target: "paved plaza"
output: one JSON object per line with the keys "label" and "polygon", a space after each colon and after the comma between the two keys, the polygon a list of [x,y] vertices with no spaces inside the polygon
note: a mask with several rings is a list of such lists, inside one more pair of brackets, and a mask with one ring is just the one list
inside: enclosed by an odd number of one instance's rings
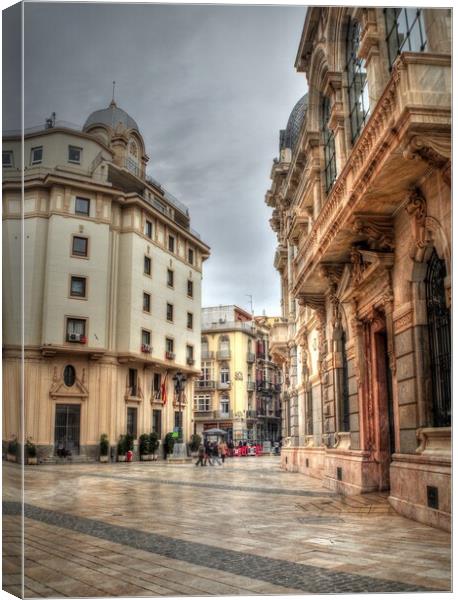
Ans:
{"label": "paved plaza", "polygon": [[[197,467],[189,464],[141,463],[52,465],[27,467],[25,471],[25,597],[228,595],[431,591],[450,590],[450,534],[401,517],[392,510],[383,494],[343,497],[324,489],[320,482],[300,474],[282,472],[277,457],[247,457],[228,460],[223,467]],[[5,463],[3,505],[4,566],[3,587],[15,595],[20,595],[20,562],[21,542],[19,528],[21,509],[17,492],[22,474],[17,466]]]}

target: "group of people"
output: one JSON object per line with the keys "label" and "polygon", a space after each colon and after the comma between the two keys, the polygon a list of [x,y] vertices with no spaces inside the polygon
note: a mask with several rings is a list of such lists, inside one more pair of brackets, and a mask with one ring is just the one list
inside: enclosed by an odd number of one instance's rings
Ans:
{"label": "group of people", "polygon": [[219,442],[210,442],[207,440],[201,443],[198,450],[198,459],[195,466],[207,466],[207,462],[211,466],[218,465],[222,466],[228,454],[228,447],[225,441],[223,440]]}

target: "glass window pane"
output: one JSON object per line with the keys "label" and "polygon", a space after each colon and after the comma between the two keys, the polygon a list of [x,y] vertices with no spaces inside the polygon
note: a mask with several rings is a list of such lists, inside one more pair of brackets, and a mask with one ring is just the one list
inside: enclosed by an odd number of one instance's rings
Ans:
{"label": "glass window pane", "polygon": [[89,215],[89,211],[90,203],[89,199],[77,197],[75,201],[75,213],[78,214]]}
{"label": "glass window pane", "polygon": [[73,254],[82,256],[86,256],[87,254],[87,238],[84,238],[75,236],[73,239]]}

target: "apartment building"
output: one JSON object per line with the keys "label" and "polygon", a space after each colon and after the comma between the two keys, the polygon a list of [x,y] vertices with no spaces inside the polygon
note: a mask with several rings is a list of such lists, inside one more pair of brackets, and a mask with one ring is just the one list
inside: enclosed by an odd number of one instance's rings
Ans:
{"label": "apartment building", "polygon": [[[3,139],[3,403],[3,438],[31,439],[37,446],[40,459],[54,457],[57,446],[63,446],[74,454],[96,459],[100,435],[106,432],[112,445],[126,432],[136,437],[153,429],[161,436],[182,425],[186,440],[191,433],[193,379],[200,371],[201,269],[210,249],[191,228],[188,209],[145,172],[148,160],[141,131],[134,119],[112,101],[109,107],[90,113],[82,129],[49,118],[44,125],[24,131],[24,165],[20,132],[6,132]],[[172,378],[179,370],[187,376],[182,408],[178,406]],[[21,363],[21,266],[24,270],[24,364]],[[24,424],[21,430],[20,401],[22,390],[24,398]],[[25,385],[21,391],[21,374]]]}
{"label": "apartment building", "polygon": [[194,430],[198,433],[216,427],[226,430],[229,438],[235,442],[243,441],[279,440],[281,420],[277,398],[279,394],[279,369],[269,360],[267,330],[265,319],[260,322],[249,313],[234,305],[202,308],[201,377],[195,382],[194,399]]}

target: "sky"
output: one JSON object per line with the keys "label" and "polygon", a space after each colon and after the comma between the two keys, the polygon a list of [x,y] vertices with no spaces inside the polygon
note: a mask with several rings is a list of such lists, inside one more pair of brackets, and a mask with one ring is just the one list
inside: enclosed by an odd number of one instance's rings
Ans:
{"label": "sky", "polygon": [[[305,76],[295,72],[294,63],[306,12],[305,6],[234,6],[68,3],[26,2],[25,9],[24,81],[25,85],[25,127],[39,125],[54,111],[58,119],[82,125],[92,111],[108,106],[112,92],[112,80],[116,81],[116,103],[137,121],[149,155],[148,172],[189,208],[192,226],[211,248],[211,258],[204,264],[203,305],[236,304],[251,311],[250,294],[255,314],[280,315],[280,278],[272,265],[277,239],[269,224],[271,209],[264,204],[264,196],[269,187],[272,161],[278,154],[278,131],[285,127],[294,104],[307,91]],[[13,103],[4,103],[4,128],[19,128]]]}

